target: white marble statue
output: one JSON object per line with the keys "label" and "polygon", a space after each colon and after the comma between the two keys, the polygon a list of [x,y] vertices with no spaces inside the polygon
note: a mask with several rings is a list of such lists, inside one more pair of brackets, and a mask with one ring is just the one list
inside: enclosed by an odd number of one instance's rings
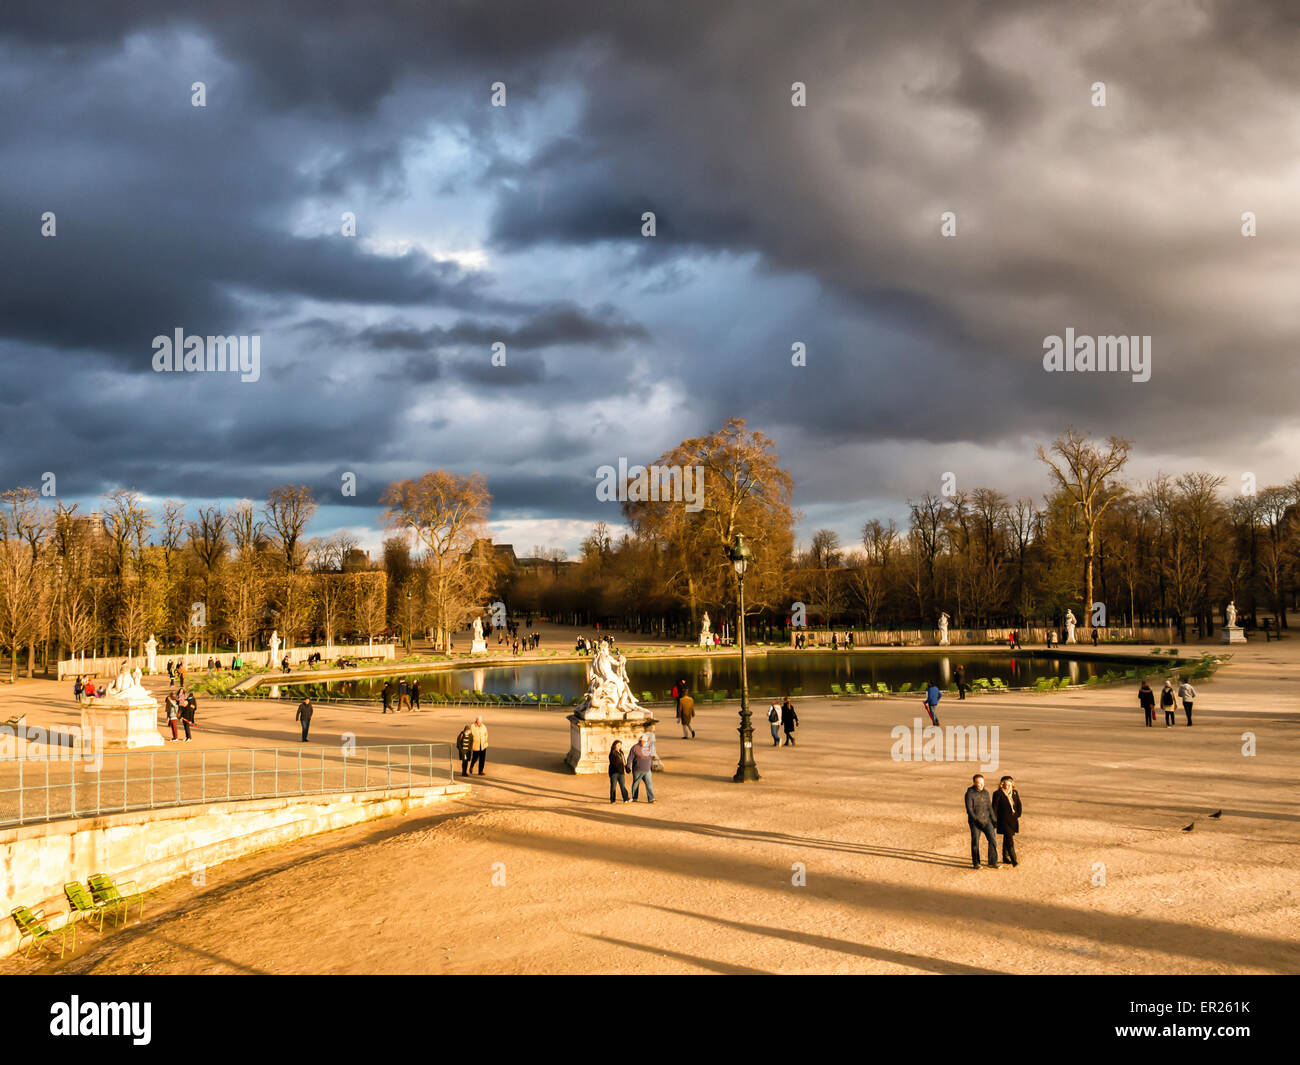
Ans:
{"label": "white marble statue", "polygon": [[699,638],[699,647],[705,647],[712,646],[713,640],[712,641],[711,625],[709,615],[705,612],[702,619],[702,626]]}
{"label": "white marble statue", "polygon": [[1067,609],[1065,617],[1066,634],[1066,638],[1065,642],[1071,644],[1076,643],[1075,629],[1077,624],[1077,620],[1071,609]]}
{"label": "white marble statue", "polygon": [[480,618],[477,616],[473,619],[472,626],[472,633],[474,641],[483,641],[483,626]]}
{"label": "white marble statue", "polygon": [[274,666],[278,663],[280,646],[280,641],[278,635],[278,630],[273,630],[270,640],[269,647],[270,647],[269,658],[270,665]]}
{"label": "white marble statue", "polygon": [[1246,643],[1245,631],[1237,625],[1237,610],[1235,606],[1235,601],[1230,601],[1225,609],[1226,624],[1221,632],[1221,640],[1225,643]]}
{"label": "white marble statue", "polygon": [[650,717],[649,712],[642,707],[633,695],[626,673],[626,657],[620,654],[616,657],[611,651],[608,641],[602,639],[588,666],[588,692],[575,710],[575,716],[586,719]]}
{"label": "white marble statue", "polygon": [[156,660],[157,642],[152,632],[145,646],[146,656],[146,668],[148,673],[152,674],[157,671]]}
{"label": "white marble statue", "polygon": [[948,627],[949,629],[949,615],[945,612],[941,612],[938,621],[939,637],[939,644],[945,646],[949,644]]}
{"label": "white marble statue", "polygon": [[156,705],[156,701],[141,684],[141,670],[137,667],[133,672],[124,661],[120,670],[109,684],[103,700],[97,700],[98,705],[108,708],[141,704],[151,704]]}

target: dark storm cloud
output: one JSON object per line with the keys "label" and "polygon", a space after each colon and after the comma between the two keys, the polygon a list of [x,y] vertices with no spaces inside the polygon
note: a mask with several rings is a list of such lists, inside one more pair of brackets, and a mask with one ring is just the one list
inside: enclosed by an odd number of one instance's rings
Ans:
{"label": "dark storm cloud", "polygon": [[[68,469],[62,490],[91,492],[131,480],[155,494],[251,495],[289,479],[317,478],[326,492],[341,468],[390,477],[443,463],[487,472],[500,509],[589,516],[582,478],[601,453],[654,451],[739,413],[774,436],[800,478],[801,504],[892,494],[976,453],[1024,464],[1025,438],[1049,438],[1070,422],[1100,433],[1124,431],[1155,452],[1198,455],[1211,405],[1223,448],[1254,443],[1259,423],[1290,428],[1296,376],[1289,276],[1300,226],[1290,192],[1300,19],[1288,3],[1105,5],[872,4],[308,3],[17,2],[2,14],[0,245],[11,268],[0,292],[0,358],[14,383],[0,399],[3,479],[31,483],[31,470]],[[149,339],[180,326],[193,333],[260,333],[268,344],[261,386],[150,376]],[[1042,338],[1071,326],[1086,334],[1152,334],[1156,359],[1151,383],[1043,373]],[[362,239],[374,218],[410,217],[417,239],[388,248],[338,236],[339,211],[358,210]],[[429,230],[484,247],[481,269],[433,254]],[[417,163],[434,130],[448,135],[434,179]],[[918,445],[875,469],[869,456],[902,439]],[[189,107],[190,81],[210,82],[210,107]],[[1259,212],[1260,237],[1239,236],[1241,211]],[[492,367],[486,349],[499,339],[511,351],[507,367]],[[488,107],[489,85],[507,83],[509,108]],[[59,237],[38,235],[44,210],[58,212]],[[956,211],[958,236],[939,237],[939,214]],[[807,83],[808,108],[790,107],[791,82]],[[1092,82],[1107,83],[1107,107],[1090,106]],[[643,211],[656,213],[657,237],[640,236]],[[793,342],[807,344],[807,367],[790,366]],[[525,478],[514,471],[521,453],[538,464]]]}

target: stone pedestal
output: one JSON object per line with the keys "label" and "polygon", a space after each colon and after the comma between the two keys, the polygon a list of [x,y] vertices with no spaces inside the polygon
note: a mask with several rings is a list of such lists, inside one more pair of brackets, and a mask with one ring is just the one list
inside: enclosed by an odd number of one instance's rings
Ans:
{"label": "stone pedestal", "polygon": [[485,640],[481,638],[472,640],[471,654],[486,654],[488,650]]}
{"label": "stone pedestal", "polygon": [[651,716],[640,718],[608,718],[588,719],[572,714],[568,716],[571,726],[571,747],[564,761],[575,774],[607,774],[609,769],[608,756],[614,740],[621,740],[625,757],[644,732],[653,732],[657,721]]}
{"label": "stone pedestal", "polygon": [[1247,642],[1243,629],[1239,626],[1231,625],[1223,627],[1221,635],[1221,642],[1229,644],[1234,643],[1243,643]]}
{"label": "stone pedestal", "polygon": [[123,703],[104,705],[99,699],[83,706],[81,717],[83,744],[92,743],[96,750],[104,748],[121,748],[132,749],[162,746],[164,741],[157,724],[158,712],[158,701],[148,696],[148,702],[138,699]]}

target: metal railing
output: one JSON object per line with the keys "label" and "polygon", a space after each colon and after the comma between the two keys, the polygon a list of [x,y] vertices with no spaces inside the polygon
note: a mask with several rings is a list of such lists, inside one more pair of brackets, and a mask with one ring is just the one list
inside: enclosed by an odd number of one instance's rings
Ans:
{"label": "metal railing", "polygon": [[[195,751],[125,751],[100,753],[98,765],[77,755],[0,762],[0,827],[180,806],[343,792],[406,790],[453,783],[453,748],[448,742],[360,747],[305,746],[284,748],[237,748]],[[4,786],[15,777],[18,786]]]}

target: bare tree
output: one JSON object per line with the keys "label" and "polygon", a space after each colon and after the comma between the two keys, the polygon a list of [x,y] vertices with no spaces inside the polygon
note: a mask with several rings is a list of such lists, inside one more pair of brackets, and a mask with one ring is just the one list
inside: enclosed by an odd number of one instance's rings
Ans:
{"label": "bare tree", "polygon": [[473,551],[475,543],[486,536],[491,497],[481,474],[463,478],[442,469],[414,479],[391,483],[379,500],[387,507],[386,522],[391,529],[403,531],[423,547],[428,580],[427,589],[436,647],[446,650],[452,633],[481,612],[490,579],[482,552]]}
{"label": "bare tree", "polygon": [[303,557],[300,542],[304,529],[318,509],[310,486],[289,484],[270,490],[264,512],[266,521],[274,535],[282,563],[287,570],[294,571],[302,567]]}
{"label": "bare tree", "polygon": [[1037,450],[1038,457],[1050,468],[1057,483],[1078,509],[1082,519],[1086,544],[1084,567],[1085,612],[1090,624],[1093,601],[1094,563],[1098,527],[1104,513],[1123,493],[1123,487],[1113,480],[1127,462],[1131,441],[1111,436],[1104,451],[1091,444],[1085,435],[1071,428],[1051,445],[1050,452],[1040,445]]}

